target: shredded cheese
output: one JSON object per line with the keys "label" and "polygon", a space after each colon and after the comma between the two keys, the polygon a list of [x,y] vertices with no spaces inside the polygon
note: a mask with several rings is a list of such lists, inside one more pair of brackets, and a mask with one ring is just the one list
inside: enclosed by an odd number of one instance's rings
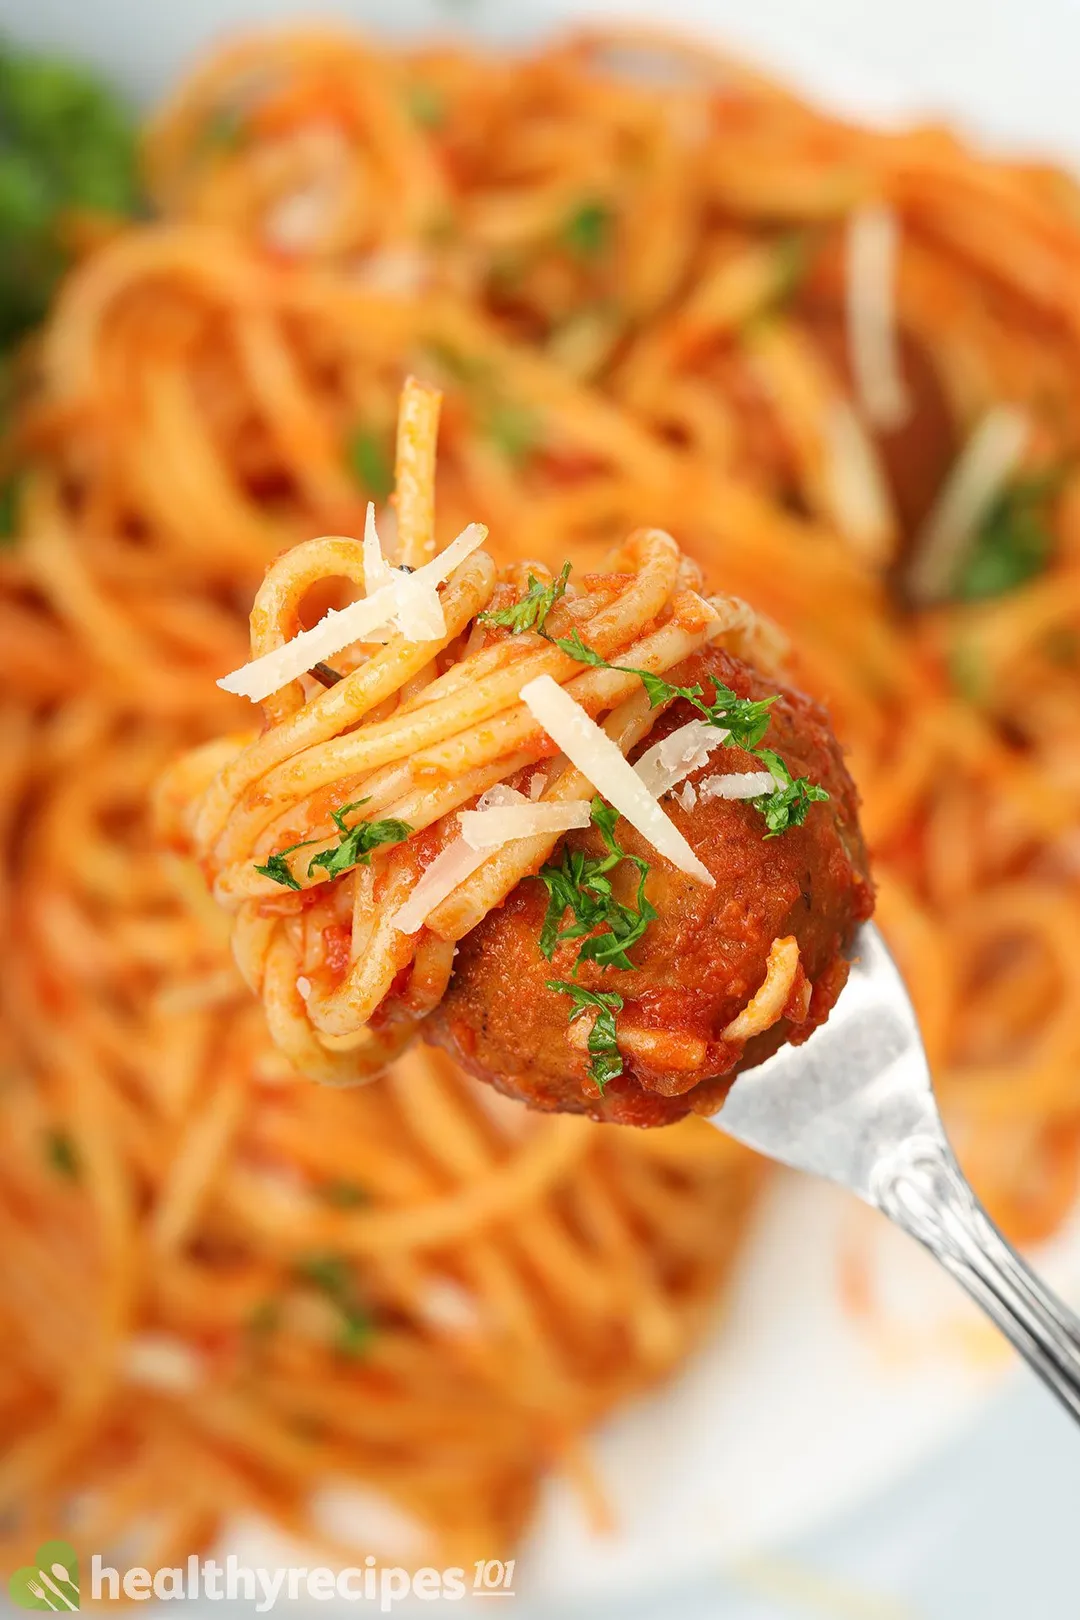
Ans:
{"label": "shredded cheese", "polygon": [[827,475],[831,505],[838,527],[863,560],[873,565],[880,565],[891,560],[897,533],[892,500],[877,451],[858,416],[846,399],[834,399],[825,413],[823,427]]}
{"label": "shredded cheese", "polygon": [[[316,625],[223,678],[217,684],[225,690],[259,702],[310,670],[315,663],[327,660],[346,647],[390,623],[401,625],[402,617],[423,621],[434,586],[447,578],[457,566],[482,545],[488,530],[481,524],[470,524],[436,557],[411,574],[394,573],[392,581],[341,610],[330,610]],[[433,640],[446,633],[444,628],[412,639]]]}
{"label": "shredded cheese", "polygon": [[474,850],[491,850],[514,840],[546,833],[559,833],[589,826],[591,818],[591,804],[587,801],[566,801],[558,803],[540,804],[529,802],[518,805],[458,812],[464,841]]}
{"label": "shredded cheese", "polygon": [[947,597],[982,518],[1015,472],[1025,451],[1030,433],[1030,421],[1018,407],[1001,404],[988,411],[970,436],[915,541],[908,581],[912,596],[923,603]]}
{"label": "shredded cheese", "polygon": [[697,784],[697,797],[702,804],[716,798],[732,800],[749,800],[774,791],[779,784],[770,772],[752,771],[743,773],[729,773],[712,776]]}
{"label": "shredded cheese", "polygon": [[693,719],[671,733],[646,751],[636,762],[634,768],[649,792],[658,798],[679,784],[694,770],[707,763],[710,752],[725,742],[730,733],[725,729],[716,727],[701,719]]}
{"label": "shredded cheese", "polygon": [[551,676],[545,674],[524,685],[519,696],[551,739],[592,784],[595,789],[617,809],[656,850],[684,872],[713,887],[714,878],[612,740]]}
{"label": "shredded cheese", "polygon": [[879,203],[859,209],[851,218],[846,241],[846,307],[848,350],[860,408],[869,424],[888,431],[900,427],[910,416],[911,400],[903,378],[898,351],[895,314],[896,259],[899,233],[895,213]]}
{"label": "shredded cheese", "polygon": [[200,1356],[182,1339],[167,1333],[144,1332],[131,1337],[121,1349],[122,1376],[129,1382],[173,1394],[186,1394],[195,1390],[203,1381],[203,1366]]}
{"label": "shredded cheese", "polygon": [[[414,934],[432,913],[456,888],[476,871],[490,853],[490,848],[474,848],[460,835],[425,869],[413,890],[391,918],[392,926],[401,933]],[[524,796],[507,784],[497,783],[478,799],[477,812],[529,804]]]}
{"label": "shredded cheese", "polygon": [[425,870],[413,890],[391,918],[392,925],[399,932],[409,934],[416,933],[429,916],[455,889],[475,872],[488,856],[490,851],[473,849],[460,836],[444,849]]}

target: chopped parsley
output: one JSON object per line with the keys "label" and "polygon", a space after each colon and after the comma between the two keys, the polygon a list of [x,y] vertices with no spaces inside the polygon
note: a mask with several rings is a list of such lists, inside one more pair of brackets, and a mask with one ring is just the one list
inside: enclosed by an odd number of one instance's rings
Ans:
{"label": "chopped parsley", "polygon": [[316,867],[322,867],[330,878],[336,878],[358,865],[369,865],[371,852],[380,845],[397,843],[407,839],[413,829],[409,823],[393,818],[372,822],[362,821],[349,828],[343,817],[368,801],[363,799],[346,805],[339,811],[331,811],[331,817],[342,836],[337,846],[313,856],[307,869],[310,876]]}
{"label": "chopped parsley", "polygon": [[20,489],[20,479],[14,474],[0,482],[0,547],[11,543],[16,536],[18,524]]}
{"label": "chopped parsley", "polygon": [[483,624],[508,628],[515,635],[528,631],[544,632],[547,617],[553,606],[565,593],[571,567],[566,561],[556,580],[546,587],[530,573],[525,595],[508,607],[478,615],[478,621]]}
{"label": "chopped parsley", "polygon": [[373,499],[381,503],[388,499],[394,487],[394,476],[392,462],[381,437],[370,430],[361,428],[354,432],[348,443],[347,458],[351,470]]}
{"label": "chopped parsley", "polygon": [[828,801],[829,796],[826,790],[804,777],[793,779],[785,763],[779,755],[767,748],[758,748],[754,752],[772,774],[778,785],[773,792],[762,795],[751,801],[764,818],[767,826],[766,838],[777,836],[792,826],[804,824],[811,803]]}
{"label": "chopped parsley", "polygon": [[514,402],[499,398],[493,398],[482,413],[481,428],[485,435],[506,458],[515,463],[523,462],[537,447],[542,436],[539,419],[533,411]]}
{"label": "chopped parsley", "polygon": [[246,117],[244,109],[237,105],[224,105],[213,109],[204,122],[198,136],[198,149],[205,156],[234,149],[240,144],[245,133]]}
{"label": "chopped parsley", "polygon": [[561,243],[573,257],[582,262],[594,261],[605,252],[610,243],[615,216],[606,204],[596,198],[584,202],[570,214],[563,224],[560,234]]}
{"label": "chopped parsley", "polygon": [[246,1330],[249,1337],[256,1344],[263,1342],[276,1332],[281,1322],[282,1310],[280,1300],[268,1296],[254,1306],[248,1316],[246,1323]]}
{"label": "chopped parsley", "polygon": [[415,122],[421,127],[428,130],[437,130],[446,120],[446,104],[444,96],[438,88],[422,81],[417,81],[408,88],[407,101],[409,112]]}
{"label": "chopped parsley", "polygon": [[[613,833],[619,813],[597,796],[592,800],[592,820],[602,834],[608,853],[600,857],[564,847],[560,863],[543,865],[537,876],[548,892],[548,904],[540,936],[540,950],[549,962],[560,943],[583,939],[574,969],[575,976],[582,961],[593,961],[603,968],[633,969],[627,951],[642,938],[649,924],[658,914],[645,895],[645,884],[650,868],[649,863],[622,850]],[[637,869],[638,881],[634,906],[627,906],[615,897],[609,874],[625,860]],[[568,911],[572,920],[565,926],[561,925]]]}
{"label": "chopped parsley", "polygon": [[286,858],[295,851],[320,840],[308,838],[271,855],[265,864],[255,864],[256,872],[281,885],[296,891],[301,890],[301,885],[288,866]]}
{"label": "chopped parsley", "polygon": [[737,746],[756,756],[777,779],[776,790],[747,801],[765,818],[768,838],[804,822],[811,803],[828,800],[828,792],[804,777],[794,778],[778,754],[760,746],[770,724],[770,708],[776,701],[776,695],[760,700],[744,699],[722,684],[714,683],[714,701],[706,705],[701,686],[680,687],[651,672],[629,666],[613,665],[583,642],[576,628],[569,638],[556,638],[553,643],[573,658],[588,665],[634,674],[642,681],[652,708],[677,698],[686,700],[711,724],[724,732],[723,746]]}
{"label": "chopped parsley", "polygon": [[783,235],[777,240],[773,249],[776,277],[769,304],[773,309],[785,307],[794,298],[808,275],[812,260],[809,241],[805,232],[791,231]]}
{"label": "chopped parsley", "polygon": [[64,229],[65,217],[77,212],[122,216],[136,212],[139,202],[135,122],[129,107],[95,74],[56,55],[26,51],[0,39],[0,348],[11,344],[44,315],[54,289],[71,259]]}
{"label": "chopped parsley", "polygon": [[596,1009],[597,1015],[589,1034],[587,1043],[590,1060],[590,1073],[602,1095],[607,1082],[623,1073],[623,1065],[616,1041],[615,1013],[622,1010],[624,1004],[621,996],[615,992],[593,992],[571,981],[549,980],[546,985],[550,990],[570,996],[573,1003],[568,1022],[572,1023],[591,1009]]}
{"label": "chopped parsley", "polygon": [[70,1181],[78,1181],[80,1174],[80,1160],[71,1134],[62,1128],[54,1127],[47,1132],[45,1140],[46,1157],[51,1168]]}
{"label": "chopped parsley", "polygon": [[[340,811],[331,811],[331,816],[341,836],[337,845],[312,857],[307,868],[309,877],[317,867],[322,867],[330,878],[339,877],[356,866],[369,864],[371,852],[380,845],[397,843],[407,838],[413,830],[410,824],[393,818],[372,822],[362,821],[350,828],[344,820],[346,815],[368,801],[364,799],[345,805]],[[296,850],[321,841],[317,839],[306,839],[270,856],[266,863],[255,867],[258,873],[285,887],[298,891],[302,887],[288,866],[286,858]]]}
{"label": "chopped parsley", "polygon": [[970,601],[1000,596],[1018,588],[1044,571],[1052,555],[1053,539],[1047,518],[1047,504],[1059,487],[1061,475],[1056,471],[1017,480],[1002,492],[981,521],[954,582],[953,595],[961,600]]}
{"label": "chopped parsley", "polygon": [[364,1187],[353,1181],[341,1177],[330,1181],[319,1187],[318,1191],[321,1198],[332,1207],[343,1210],[361,1207],[368,1201],[368,1195]]}
{"label": "chopped parsley", "polygon": [[336,1347],[342,1354],[353,1357],[362,1353],[368,1346],[374,1330],[374,1322],[370,1312],[359,1299],[350,1263],[343,1255],[332,1253],[317,1253],[300,1258],[294,1269],[298,1279],[314,1287],[328,1299],[338,1311],[341,1321]]}

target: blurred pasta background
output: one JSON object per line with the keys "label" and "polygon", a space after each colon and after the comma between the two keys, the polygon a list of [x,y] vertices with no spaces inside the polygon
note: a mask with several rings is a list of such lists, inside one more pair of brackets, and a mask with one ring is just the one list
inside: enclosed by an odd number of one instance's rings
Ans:
{"label": "blurred pasta background", "polygon": [[8,53],[0,61],[0,228],[7,412],[0,563],[0,809],[5,837],[0,1206],[0,1424],[12,1440],[0,1464],[1,1552],[15,1565],[47,1533],[103,1547],[137,1530],[142,1564],[165,1565],[214,1539],[225,1514],[252,1508],[319,1539],[318,1486],[331,1477],[366,1482],[422,1521],[449,1558],[509,1550],[548,1468],[567,1470],[602,1517],[580,1436],[600,1414],[676,1365],[709,1320],[760,1184],[760,1166],[698,1121],[650,1134],[528,1116],[421,1051],[371,1089],[332,1093],[295,1077],[272,1052],[198,874],[153,844],[146,809],[154,780],[177,750],[249,717],[213,684],[245,657],[247,608],[268,559],[312,534],[360,532],[366,501],[389,495],[396,395],[409,369],[447,389],[439,453],[438,532],[486,521],[497,556],[594,565],[637,524],[655,522],[794,638],[803,684],[828,702],[862,791],[884,926],[916,999],[951,1129],[972,1178],[1013,1237],[1051,1232],[1074,1200],[1080,1139],[1075,939],[1080,936],[1080,482],[1077,478],[1080,215],[1073,183],[1048,167],[983,161],[938,128],[886,136],[842,123],[730,60],[652,36],[580,35],[513,59],[457,47],[390,52],[354,35],[296,29],[227,43],[194,69],[148,123],[137,158],[125,113],[81,73]]}

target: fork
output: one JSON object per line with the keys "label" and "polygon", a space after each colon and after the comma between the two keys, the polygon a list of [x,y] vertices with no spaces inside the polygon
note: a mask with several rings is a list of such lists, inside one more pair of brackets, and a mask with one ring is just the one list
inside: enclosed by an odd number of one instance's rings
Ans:
{"label": "fork", "polygon": [[847,1187],[922,1244],[969,1293],[1068,1410],[1080,1422],[1080,1319],[1035,1275],[994,1226],[960,1170],[945,1135],[914,1010],[898,972],[877,929],[865,924],[857,937],[850,977],[828,1020],[802,1046],[786,1046],[761,1065],[741,1074],[711,1123],[744,1144],[785,1165],[810,1172]]}

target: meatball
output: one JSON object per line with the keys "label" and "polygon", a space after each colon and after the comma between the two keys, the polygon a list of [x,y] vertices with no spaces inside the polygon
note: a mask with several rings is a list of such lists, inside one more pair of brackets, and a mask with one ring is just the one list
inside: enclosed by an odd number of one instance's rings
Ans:
{"label": "meatball", "polygon": [[[857,816],[857,795],[822,707],[797,691],[780,689],[765,742],[783,757],[793,776],[804,775],[828,790],[829,800],[811,804],[804,824],[769,838],[760,812],[749,801],[701,798],[689,811],[669,797],[664,806],[717,881],[709,888],[669,865],[622,819],[615,832],[623,850],[650,863],[645,895],[659,914],[630,952],[631,971],[580,963],[575,980],[590,991],[617,991],[624,1002],[615,1022],[623,1072],[600,1088],[589,1074],[586,1019],[568,1023],[568,996],[548,987],[548,980],[570,980],[581,941],[562,943],[549,963],[538,945],[548,897],[542,881],[526,879],[461,942],[447,994],[427,1025],[428,1038],[446,1047],[470,1073],[538,1109],[587,1113],[596,1119],[643,1126],[667,1124],[691,1112],[715,1112],[738,1072],[769,1057],[785,1040],[802,1041],[828,1014],[847,977],[846,949],[874,903]],[[780,1018],[745,1041],[733,1037],[730,1026],[763,985],[774,941],[791,939],[798,944],[799,969]],[[683,686],[700,682],[710,699],[715,681],[750,699],[770,696],[778,687],[723,651],[708,648],[668,675]],[[693,774],[692,783],[722,772],[760,769],[760,762],[742,749],[726,748]],[[631,757],[695,716],[690,704],[678,700]],[[601,856],[605,849],[596,827],[566,835],[568,847]],[[632,904],[638,872],[624,861],[612,878],[619,899]]]}

